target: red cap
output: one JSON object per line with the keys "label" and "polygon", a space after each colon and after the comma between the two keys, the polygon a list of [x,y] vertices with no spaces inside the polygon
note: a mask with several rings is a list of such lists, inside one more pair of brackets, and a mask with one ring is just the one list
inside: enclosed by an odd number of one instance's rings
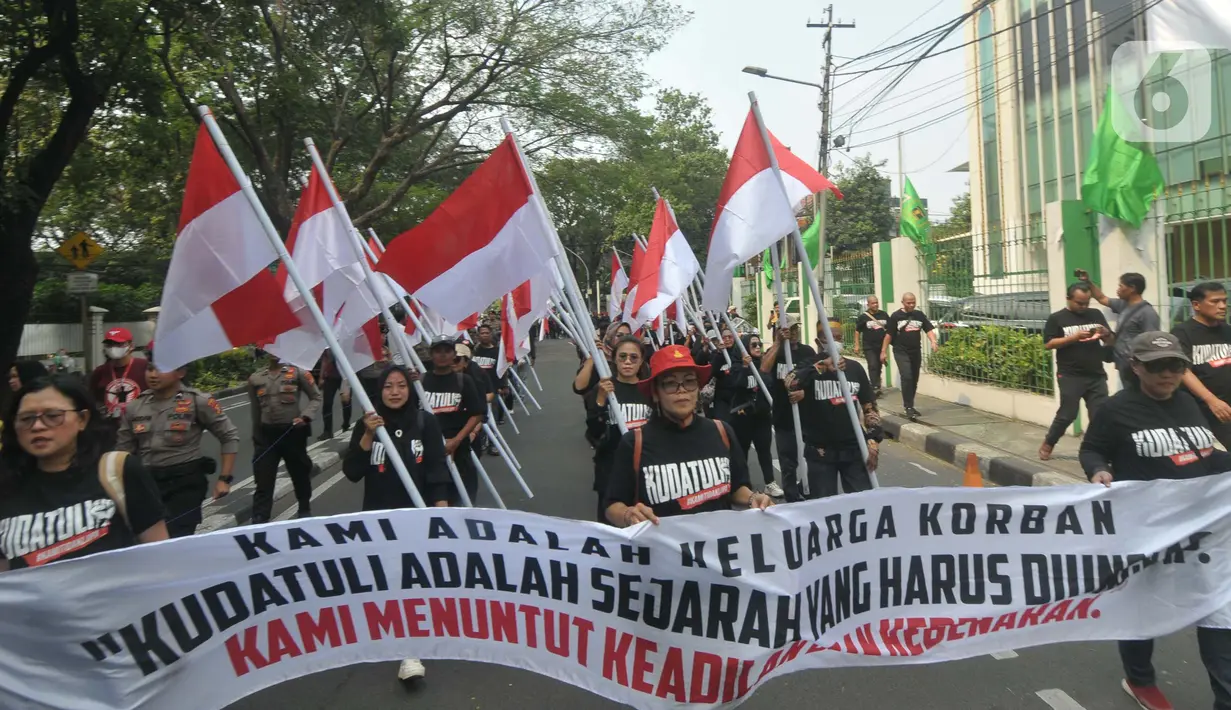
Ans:
{"label": "red cap", "polygon": [[116,327],[106,331],[103,340],[104,342],[127,343],[132,342],[133,338],[132,334],[128,329],[121,327]]}
{"label": "red cap", "polygon": [[711,365],[696,365],[689,348],[679,345],[670,345],[656,351],[650,360],[650,366],[651,372],[648,378],[639,382],[638,386],[644,396],[650,397],[653,381],[667,372],[686,369],[694,371],[697,375],[700,387],[705,387],[711,376]]}

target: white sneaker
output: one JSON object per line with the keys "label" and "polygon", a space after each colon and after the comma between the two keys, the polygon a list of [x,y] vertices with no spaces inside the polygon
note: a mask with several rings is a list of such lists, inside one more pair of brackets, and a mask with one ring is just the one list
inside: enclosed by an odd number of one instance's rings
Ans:
{"label": "white sneaker", "polygon": [[399,668],[398,677],[400,681],[408,681],[425,677],[425,667],[419,659],[410,658],[402,661]]}
{"label": "white sneaker", "polygon": [[784,492],[777,482],[771,482],[766,485],[765,492],[773,498],[780,498],[784,497]]}

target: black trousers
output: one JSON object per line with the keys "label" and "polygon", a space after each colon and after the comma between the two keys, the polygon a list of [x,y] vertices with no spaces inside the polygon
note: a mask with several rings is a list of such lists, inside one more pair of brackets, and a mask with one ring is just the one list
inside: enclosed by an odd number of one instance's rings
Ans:
{"label": "black trousers", "polygon": [[1045,445],[1055,446],[1078,415],[1080,402],[1084,399],[1091,419],[1108,398],[1108,384],[1106,375],[1057,375],[1060,398],[1060,404],[1050,427],[1045,437]]}
{"label": "black trousers", "polygon": [[839,493],[838,482],[841,477],[843,491],[850,493],[871,490],[872,486],[870,477],[857,443],[852,448],[828,449],[822,454],[814,447],[808,446],[805,450],[805,457],[808,467],[809,493],[807,499],[816,499],[834,496]]}
{"label": "black trousers", "polygon": [[[1215,700],[1213,706],[1214,710],[1231,710],[1231,629],[1200,628],[1196,629],[1200,655],[1206,670]],[[1153,640],[1119,641],[1119,650],[1126,678],[1134,686],[1151,686],[1156,684],[1155,670],[1152,664]]]}
{"label": "black trousers", "polygon": [[157,481],[166,514],[166,524],[170,538],[186,537],[193,535],[202,520],[201,506],[208,490],[208,479],[202,474],[191,476],[181,476],[171,481]]}
{"label": "black trousers", "polygon": [[[467,494],[474,505],[478,506],[477,494],[478,490],[478,473],[471,458],[471,443],[467,441],[458,448],[454,455],[454,462]],[[449,498],[449,506],[456,507],[463,505],[462,499],[450,475]]]}
{"label": "black trousers", "polygon": [[804,499],[799,490],[797,475],[798,465],[798,451],[794,429],[774,427],[774,438],[779,458],[779,464],[782,474],[782,485],[787,502],[797,502]]}
{"label": "black trousers", "polygon": [[878,348],[874,351],[865,349],[866,362],[869,381],[875,391],[882,389],[882,370],[883,366],[880,360],[880,349]]}
{"label": "black trousers", "polygon": [[[333,407],[334,399],[341,389],[342,379],[324,379],[323,386],[323,408],[322,412],[323,434],[332,435],[333,431]],[[344,400],[342,404],[342,429],[348,428],[351,420],[352,412],[352,405],[351,400]]]}
{"label": "black trousers", "polygon": [[921,369],[921,351],[908,351],[893,349],[893,358],[899,370],[901,381],[901,389],[903,406],[907,408],[914,408],[915,400]]}
{"label": "black trousers", "polygon": [[731,423],[744,453],[746,460],[752,445],[756,446],[757,458],[763,474],[763,480],[767,484],[774,482],[776,478],[772,460],[773,431],[771,418],[764,416],[757,416],[753,414],[733,415]]}
{"label": "black trousers", "polygon": [[514,410],[514,397],[511,388],[513,384],[509,383],[509,390],[507,394],[501,395],[497,389],[496,393],[496,397],[503,401],[505,406],[501,407],[499,402],[493,401],[492,405],[496,419],[497,425],[502,425],[506,419],[505,414],[505,407],[506,407],[511,414]]}
{"label": "black trousers", "polygon": [[254,523],[268,522],[272,514],[273,498],[279,461],[284,461],[299,505],[305,508],[310,505],[312,463],[307,451],[310,426],[293,427],[289,425],[261,425],[259,429],[259,440],[254,441],[253,477],[255,482],[252,519]]}

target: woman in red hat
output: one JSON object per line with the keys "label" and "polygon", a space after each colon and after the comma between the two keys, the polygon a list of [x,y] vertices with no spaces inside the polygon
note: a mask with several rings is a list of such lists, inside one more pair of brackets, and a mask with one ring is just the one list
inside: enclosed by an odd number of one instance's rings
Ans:
{"label": "woman in red hat", "polygon": [[639,389],[652,403],[650,419],[644,426],[624,435],[616,451],[609,477],[606,499],[606,518],[614,526],[627,527],[647,520],[656,523],[662,517],[730,509],[733,504],[763,509],[774,504],[768,495],[751,491],[745,457],[729,424],[696,415],[699,391],[710,378],[711,367],[697,365],[688,349],[673,344],[659,350],[652,356],[650,377],[638,383]]}

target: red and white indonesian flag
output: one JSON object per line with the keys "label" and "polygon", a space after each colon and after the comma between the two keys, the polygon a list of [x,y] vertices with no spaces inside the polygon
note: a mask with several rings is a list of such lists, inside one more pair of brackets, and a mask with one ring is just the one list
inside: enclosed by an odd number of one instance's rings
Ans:
{"label": "red and white indonesian flag", "polygon": [[[639,284],[644,287],[639,290],[634,307],[634,315],[638,322],[644,323],[655,319],[684,294],[701,268],[689,244],[677,225],[664,199],[659,197],[646,251],[646,270]],[[643,286],[649,283],[655,284],[656,293]]]}
{"label": "red and white indonesian flag", "polygon": [[545,226],[547,222],[509,135],[483,164],[422,223],[392,241],[376,269],[388,274],[418,299],[452,321],[460,321],[476,311],[481,311],[545,268],[558,252],[557,241]]}
{"label": "red and white indonesian flag", "polygon": [[672,303],[666,310],[666,316],[675,323],[681,335],[686,336],[688,331],[686,312],[681,298]]}
{"label": "red and white indonesian flag", "polygon": [[356,285],[338,315],[334,327],[334,333],[347,358],[356,370],[364,368],[378,360],[384,343],[380,329],[379,320],[383,306],[393,306],[398,300],[384,284],[384,275],[374,274],[372,288],[366,281]]}
{"label": "red and white indonesian flag", "polygon": [[530,353],[530,338],[532,326],[547,310],[549,306],[550,283],[545,271],[525,282],[505,297],[502,302],[501,321],[501,345],[502,355],[497,364],[497,374],[502,377],[506,369]]}
{"label": "red and white indonesian flag", "polygon": [[[634,313],[641,273],[645,271],[646,251],[638,241],[634,245],[632,262],[630,268],[628,290],[623,303],[623,314],[621,320],[630,324],[635,331],[641,323],[634,323]],[[646,287],[656,292],[656,284]]]}
{"label": "red and white indonesian flag", "polygon": [[841,193],[834,184],[788,150],[770,133],[770,138],[780,169],[787,197],[777,182],[753,112],[749,110],[721,190],[708,249],[702,305],[705,310],[725,311],[729,304],[733,273],[736,268],[797,227],[795,209],[810,195],[828,190],[841,200]]}
{"label": "red and white indonesian flag", "polygon": [[[352,242],[350,227],[334,207],[322,178],[314,166],[301,196],[287,239],[287,248],[305,284],[310,288],[326,321],[332,325],[365,276]],[[265,348],[285,362],[307,369],[313,367],[327,346],[327,342],[312,316],[307,304],[287,274],[285,265],[280,265],[277,276],[283,287],[283,297],[294,310],[301,323],[300,327],[282,334]],[[356,369],[365,366],[352,362]],[[341,332],[335,329],[335,334],[341,337]]]}
{"label": "red and white indonesian flag", "polygon": [[612,253],[610,290],[608,302],[608,315],[614,318],[621,312],[624,290],[628,287],[629,280],[620,260],[617,252],[613,249]]}
{"label": "red and white indonesian flag", "polygon": [[164,287],[155,339],[158,343],[154,361],[159,370],[173,370],[195,360],[248,344],[266,341],[301,324],[286,302],[270,264],[279,258],[265,234],[259,216],[241,190],[240,183],[224,161],[203,122],[199,130],[186,185],[178,233]]}

